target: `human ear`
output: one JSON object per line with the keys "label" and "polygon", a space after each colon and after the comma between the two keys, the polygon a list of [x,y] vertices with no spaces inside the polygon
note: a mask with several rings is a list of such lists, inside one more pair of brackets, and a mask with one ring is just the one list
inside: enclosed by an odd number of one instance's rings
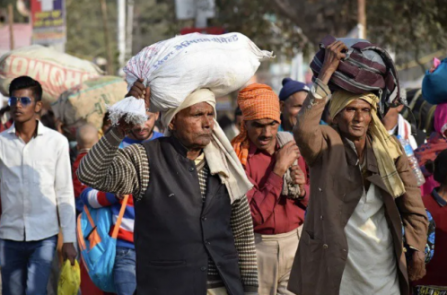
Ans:
{"label": "human ear", "polygon": [[40,113],[42,109],[42,103],[41,101],[37,101],[34,108],[35,109],[35,113]]}
{"label": "human ear", "polygon": [[285,105],[285,102],[284,101],[280,101],[280,110],[282,114],[283,110],[283,109]]}
{"label": "human ear", "polygon": [[175,131],[176,129],[176,123],[175,125],[176,121],[176,115],[171,121],[168,126],[168,129],[172,131]]}
{"label": "human ear", "polygon": [[338,125],[339,117],[339,115],[338,115],[334,118],[332,118],[332,124],[337,125]]}

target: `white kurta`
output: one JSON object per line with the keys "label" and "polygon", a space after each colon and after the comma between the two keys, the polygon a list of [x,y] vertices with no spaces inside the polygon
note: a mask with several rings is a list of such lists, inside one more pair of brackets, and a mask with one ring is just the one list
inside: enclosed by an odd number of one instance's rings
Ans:
{"label": "white kurta", "polygon": [[393,244],[393,240],[385,215],[385,208],[380,191],[371,183],[367,193],[364,192],[354,212],[350,218],[345,228],[348,245],[348,257],[342,278],[339,295],[400,295],[397,267]]}

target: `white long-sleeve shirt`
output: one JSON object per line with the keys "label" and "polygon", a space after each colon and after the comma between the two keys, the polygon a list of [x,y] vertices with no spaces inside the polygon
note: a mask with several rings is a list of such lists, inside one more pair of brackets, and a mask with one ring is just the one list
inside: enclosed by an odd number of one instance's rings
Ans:
{"label": "white long-sleeve shirt", "polygon": [[[15,125],[0,134],[0,192],[2,208],[2,213],[0,221],[0,239],[19,241],[37,241],[59,234],[59,224],[62,229],[64,243],[72,243],[76,242],[75,223],[75,209],[73,188],[69,155],[69,147],[67,139],[57,132],[46,127],[42,123],[38,122],[37,136],[33,137],[27,144],[15,134]],[[58,219],[58,214],[60,219],[60,225]]]}

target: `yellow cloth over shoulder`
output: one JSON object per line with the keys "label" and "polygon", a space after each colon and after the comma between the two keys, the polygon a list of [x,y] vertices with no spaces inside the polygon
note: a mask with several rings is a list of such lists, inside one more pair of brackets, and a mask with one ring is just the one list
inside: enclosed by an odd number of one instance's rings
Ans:
{"label": "yellow cloth over shoulder", "polygon": [[379,173],[389,191],[395,198],[405,194],[405,187],[396,169],[395,160],[402,155],[402,153],[398,142],[396,142],[388,132],[377,115],[377,107],[379,103],[379,98],[375,95],[370,93],[360,95],[347,92],[342,90],[337,90],[332,96],[330,104],[330,113],[333,118],[352,102],[357,99],[361,99],[369,103],[372,107],[371,117],[372,117],[368,132],[372,138],[372,145],[374,153],[378,163]]}

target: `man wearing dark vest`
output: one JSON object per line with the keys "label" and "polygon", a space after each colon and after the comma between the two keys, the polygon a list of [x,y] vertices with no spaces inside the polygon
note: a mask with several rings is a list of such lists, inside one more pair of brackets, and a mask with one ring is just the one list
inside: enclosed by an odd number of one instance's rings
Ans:
{"label": "man wearing dark vest", "polygon": [[[228,140],[215,120],[215,96],[210,90],[202,89],[190,94],[181,105],[162,114],[163,124],[168,127],[167,136],[145,143],[132,145],[120,150],[119,145],[126,134],[132,127],[123,120],[109,131],[82,161],[78,171],[79,180],[99,190],[107,191],[122,195],[132,193],[134,197],[135,215],[134,237],[137,262],[137,294],[164,295],[225,295],[258,294],[257,264],[253,230],[249,206],[245,194],[252,187]],[[129,93],[135,97],[144,97],[148,107],[150,92],[140,82],[136,82]]]}

